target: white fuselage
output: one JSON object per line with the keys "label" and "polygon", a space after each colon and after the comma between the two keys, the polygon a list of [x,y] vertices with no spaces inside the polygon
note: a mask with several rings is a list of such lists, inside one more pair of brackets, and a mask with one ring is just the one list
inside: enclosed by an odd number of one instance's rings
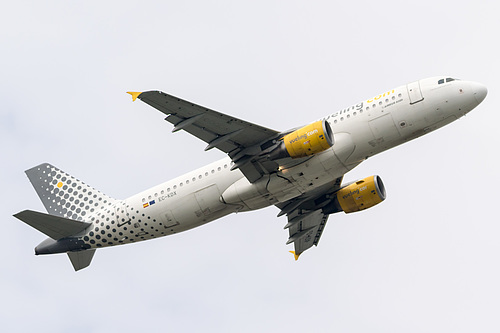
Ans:
{"label": "white fuselage", "polygon": [[303,158],[271,175],[265,176],[251,184],[238,169],[230,171],[232,163],[230,158],[225,158],[128,198],[90,216],[91,227],[80,238],[93,248],[122,244],[155,238],[191,229],[237,211],[249,211],[286,201],[323,186],[327,186],[369,157],[418,137],[445,125],[461,117],[478,105],[484,97],[481,85],[467,81],[452,81],[438,84],[439,78],[430,78],[404,85],[356,104],[326,117],[334,133],[334,143],[331,148],[307,158]]}

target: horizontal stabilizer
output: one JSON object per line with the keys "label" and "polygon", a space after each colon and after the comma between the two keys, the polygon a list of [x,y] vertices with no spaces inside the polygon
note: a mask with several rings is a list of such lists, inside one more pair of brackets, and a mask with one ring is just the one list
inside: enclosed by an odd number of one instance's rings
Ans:
{"label": "horizontal stabilizer", "polygon": [[92,224],[90,223],[77,221],[61,217],[38,212],[29,210],[26,210],[13,215],[17,218],[55,240],[75,235],[83,231]]}
{"label": "horizontal stabilizer", "polygon": [[94,255],[95,251],[95,249],[89,249],[91,250],[86,250],[75,252],[67,252],[68,255],[73,266],[75,270],[76,271],[80,270],[89,266]]}

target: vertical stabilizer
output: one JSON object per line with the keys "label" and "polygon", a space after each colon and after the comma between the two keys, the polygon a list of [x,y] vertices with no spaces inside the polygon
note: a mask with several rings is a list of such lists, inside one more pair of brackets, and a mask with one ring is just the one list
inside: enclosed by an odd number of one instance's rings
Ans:
{"label": "vertical stabilizer", "polygon": [[84,221],[86,216],[97,210],[102,209],[114,203],[114,199],[98,191],[50,164],[45,163],[25,171],[29,179],[36,191],[49,214],[80,221]]}
{"label": "vertical stabilizer", "polygon": [[90,250],[86,250],[75,252],[67,252],[68,255],[75,270],[76,271],[80,270],[89,266],[91,262],[95,252],[95,249],[88,249]]}

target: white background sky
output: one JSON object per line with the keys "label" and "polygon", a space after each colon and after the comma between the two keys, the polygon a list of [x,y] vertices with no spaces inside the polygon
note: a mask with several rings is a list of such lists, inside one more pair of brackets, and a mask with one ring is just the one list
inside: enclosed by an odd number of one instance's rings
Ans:
{"label": "white background sky", "polygon": [[[498,5],[496,1],[265,1],[70,1],[12,1],[3,5],[0,14],[0,86],[1,218],[2,224],[0,292],[0,326],[6,331],[66,332],[153,331],[191,332],[301,332],[499,332],[500,290],[498,203],[498,114],[494,105],[499,93]],[[115,198],[124,198],[225,156],[219,151],[202,152],[206,144],[184,132],[174,134],[161,113],[141,102],[132,103],[127,91],[162,90],[210,108],[281,131],[306,123],[400,85],[437,74],[482,82],[490,91],[485,101],[466,117],[434,133],[370,159],[346,176],[347,182],[378,173],[384,180],[389,196],[383,204],[361,213],[331,215],[318,247],[305,252],[297,263],[288,251],[285,217],[277,218],[278,209],[271,207],[257,212],[232,215],[185,233],[137,244],[98,250],[90,267],[75,274],[67,255],[34,256],[33,249],[45,236],[11,216],[24,208],[45,211],[23,171],[47,161]]]}

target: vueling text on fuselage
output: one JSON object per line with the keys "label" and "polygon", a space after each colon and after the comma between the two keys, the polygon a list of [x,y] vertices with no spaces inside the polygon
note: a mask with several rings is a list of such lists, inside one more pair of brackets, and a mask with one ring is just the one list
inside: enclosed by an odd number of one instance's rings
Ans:
{"label": "vueling text on fuselage", "polygon": [[[357,104],[344,109],[337,112],[328,117],[327,119],[331,117],[336,117],[343,114],[353,111],[355,111],[362,112],[364,105],[365,102],[361,102]],[[367,100],[366,101],[367,104],[370,104],[381,99],[381,98],[386,97],[394,93],[395,92],[394,88],[393,90],[387,92],[383,94],[377,95],[377,96]]]}

